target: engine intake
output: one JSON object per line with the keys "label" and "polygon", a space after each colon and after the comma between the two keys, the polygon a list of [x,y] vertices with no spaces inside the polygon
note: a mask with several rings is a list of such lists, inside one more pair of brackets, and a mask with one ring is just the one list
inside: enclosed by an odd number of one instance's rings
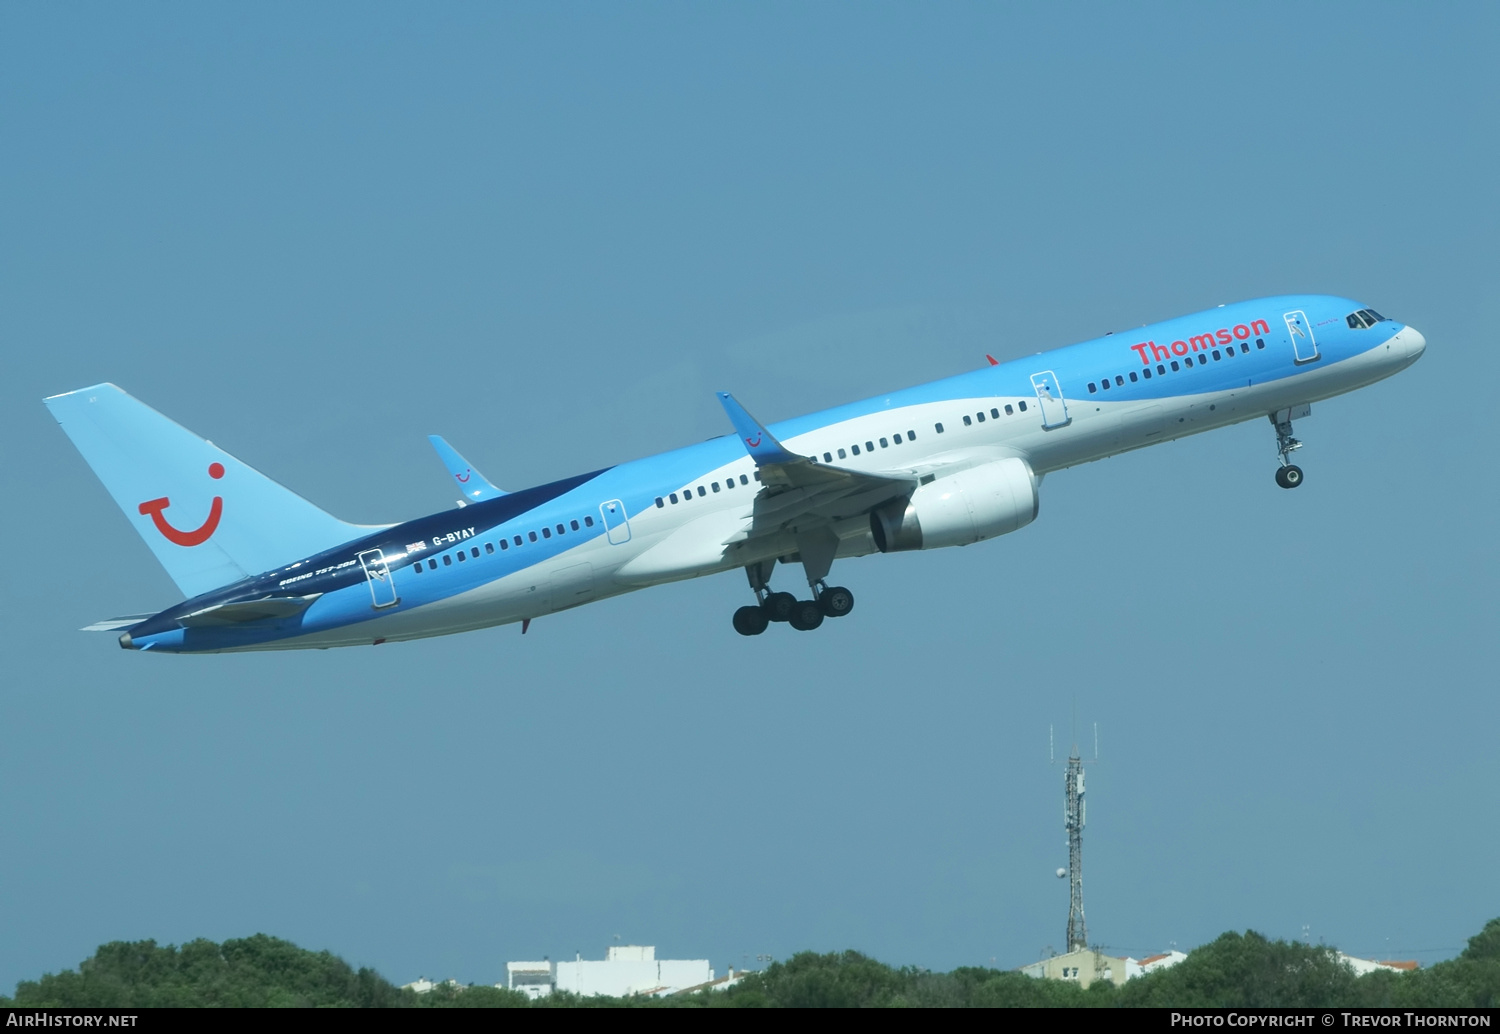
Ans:
{"label": "engine intake", "polygon": [[908,499],[898,499],[870,511],[871,533],[880,552],[891,552],[963,546],[1014,531],[1034,521],[1039,509],[1038,481],[1027,463],[1016,457],[983,464],[919,487]]}

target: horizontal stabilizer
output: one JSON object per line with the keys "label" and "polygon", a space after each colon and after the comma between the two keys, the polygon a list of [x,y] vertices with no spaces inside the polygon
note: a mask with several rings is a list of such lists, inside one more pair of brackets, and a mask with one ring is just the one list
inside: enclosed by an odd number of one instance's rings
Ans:
{"label": "horizontal stabilizer", "polygon": [[89,631],[110,632],[125,629],[141,622],[155,615],[152,614],[140,614],[138,615],[130,615],[103,620],[84,627],[80,630]]}
{"label": "horizontal stabilizer", "polygon": [[212,606],[183,616],[176,620],[184,627],[204,627],[233,625],[271,619],[282,619],[297,616],[320,597],[321,593],[302,596],[270,596],[255,600],[234,602]]}
{"label": "horizontal stabilizer", "polygon": [[429,435],[428,439],[465,497],[465,501],[479,501],[501,497],[508,494],[487,480],[439,435]]}

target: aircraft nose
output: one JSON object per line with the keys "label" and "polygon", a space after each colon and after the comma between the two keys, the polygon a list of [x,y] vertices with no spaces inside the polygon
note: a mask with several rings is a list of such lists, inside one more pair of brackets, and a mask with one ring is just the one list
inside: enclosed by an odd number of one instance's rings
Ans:
{"label": "aircraft nose", "polygon": [[1421,356],[1425,350],[1426,344],[1425,337],[1413,327],[1407,326],[1401,335],[1406,345],[1406,355],[1408,362],[1413,362]]}

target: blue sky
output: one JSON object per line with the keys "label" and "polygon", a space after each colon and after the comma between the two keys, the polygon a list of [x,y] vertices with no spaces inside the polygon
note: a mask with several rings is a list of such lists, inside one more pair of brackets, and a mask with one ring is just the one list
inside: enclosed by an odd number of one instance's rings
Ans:
{"label": "blue sky", "polygon": [[[279,935],[405,981],[420,975],[495,982],[509,959],[601,954],[615,936],[724,967],[761,954],[857,948],[894,964],[1019,966],[1064,939],[1062,771],[1047,764],[1048,725],[1100,723],[1103,760],[1090,772],[1085,897],[1092,940],[1137,956],[1243,928],[1436,962],[1500,912],[1496,730],[1496,408],[1456,389],[1498,382],[1495,5],[335,5],[10,5],[0,10],[0,535],[9,548],[0,602],[9,644],[0,720],[0,986],[75,964],[105,940]],[[768,421],[1202,308],[1286,290],[1347,294],[1424,331],[1427,356],[1399,377],[1325,404],[1298,426],[1306,486],[1276,489],[1272,430],[1262,420],[1049,476],[1035,525],[971,549],[853,560],[835,572],[859,597],[855,614],[814,634],[739,638],[728,619],[749,593],[734,575],[649,590],[515,628],[366,650],[213,657],[138,657],[79,625],[176,603],[175,590],[40,404],[44,396],[108,379],[347,520],[393,522],[451,505],[453,492],[423,436],[441,432],[497,484],[531,485],[705,438],[727,429],[711,392],[728,389]]]}

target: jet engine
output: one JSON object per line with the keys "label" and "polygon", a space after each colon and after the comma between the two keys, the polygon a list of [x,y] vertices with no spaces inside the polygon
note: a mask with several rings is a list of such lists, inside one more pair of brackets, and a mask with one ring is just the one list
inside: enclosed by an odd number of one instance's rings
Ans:
{"label": "jet engine", "polygon": [[1015,531],[1033,521],[1039,509],[1038,480],[1024,459],[1009,458],[970,468],[919,487],[909,498],[895,500],[870,511],[871,533],[880,552],[890,552],[962,546]]}

